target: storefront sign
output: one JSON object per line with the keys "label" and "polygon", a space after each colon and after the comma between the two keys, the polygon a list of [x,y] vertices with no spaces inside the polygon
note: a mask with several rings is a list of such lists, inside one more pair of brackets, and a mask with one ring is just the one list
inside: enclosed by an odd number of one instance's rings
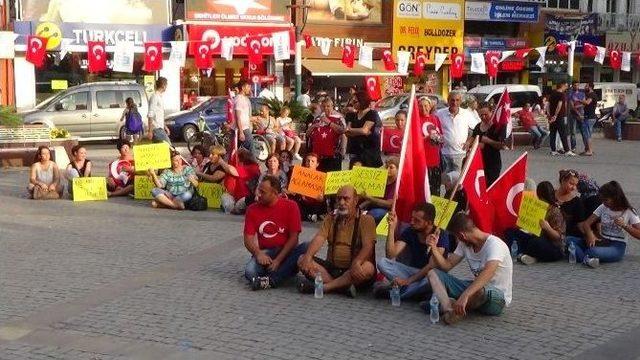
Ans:
{"label": "storefront sign", "polygon": [[307,21],[310,23],[326,23],[340,25],[378,24],[382,23],[382,14],[383,0],[353,1],[344,1],[308,0],[309,9]]}
{"label": "storefront sign", "polygon": [[640,52],[640,34],[636,32],[606,32],[606,48],[610,50],[614,50],[632,52]]}
{"label": "storefront sign", "polygon": [[427,63],[433,64],[435,60],[435,53],[441,53],[450,54],[462,51],[463,46],[464,20],[463,14],[464,0],[449,0],[445,2],[405,0],[394,0],[394,6],[395,18],[393,24],[393,47],[394,53],[400,50],[411,52],[413,58],[417,51],[421,50],[427,55]]}
{"label": "storefront sign", "polygon": [[288,26],[278,27],[240,26],[229,26],[223,25],[217,26],[193,25],[189,27],[189,40],[191,41],[189,47],[189,54],[194,54],[195,41],[210,41],[213,54],[221,54],[222,46],[222,40],[228,38],[233,40],[234,44],[234,55],[244,55],[248,54],[247,45],[247,38],[255,36],[259,37],[261,42],[261,50],[263,55],[270,55],[274,54],[272,33],[290,30],[290,49],[295,49],[295,37],[292,29]]}
{"label": "storefront sign", "polygon": [[473,52],[485,52],[490,50],[499,51],[512,50],[525,48],[529,45],[527,39],[517,38],[500,38],[478,37],[464,37],[464,51],[467,56]]}
{"label": "storefront sign", "polygon": [[219,0],[215,1],[209,0],[185,0],[186,20],[230,21],[253,22],[285,22],[288,18],[286,5],[283,1],[261,0]]}
{"label": "storefront sign", "polygon": [[539,14],[539,5],[530,3],[505,2],[501,1],[491,2],[466,1],[465,6],[465,20],[473,20],[499,22],[526,22],[537,23]]}
{"label": "storefront sign", "polygon": [[517,72],[522,71],[525,67],[525,61],[521,59],[517,59],[519,60],[506,60],[500,63],[498,67],[500,71],[505,72]]}
{"label": "storefront sign", "polygon": [[546,19],[544,36],[545,38],[545,44],[551,50],[555,49],[555,45],[559,43],[568,42],[573,40],[577,40],[576,47],[576,51],[582,52],[582,47],[584,42],[599,46],[604,44],[603,37],[597,34],[598,26],[598,18],[597,14],[592,14],[580,17],[564,18],[548,14]]}
{"label": "storefront sign", "polygon": [[59,24],[68,23],[120,24],[153,25],[151,24],[166,25],[170,23],[169,0],[136,0],[134,7],[131,0],[92,0],[88,1],[68,0],[21,0],[21,20],[40,22],[50,22]]}

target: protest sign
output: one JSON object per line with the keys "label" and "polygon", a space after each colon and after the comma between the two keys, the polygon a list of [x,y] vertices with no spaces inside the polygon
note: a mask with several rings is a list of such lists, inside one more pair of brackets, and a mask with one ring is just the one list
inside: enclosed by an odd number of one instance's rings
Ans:
{"label": "protest sign", "polygon": [[388,214],[388,212],[382,219],[376,228],[376,234],[379,236],[387,236],[389,231]]}
{"label": "protest sign", "polygon": [[378,168],[354,167],[353,170],[353,178],[352,183],[358,192],[359,194],[364,193],[369,196],[376,197],[384,197],[387,180],[387,176],[388,172],[387,169]]}
{"label": "protest sign", "polygon": [[448,199],[436,196],[431,196],[431,202],[434,206],[436,210],[435,225],[439,225],[438,227],[444,230],[448,227],[449,222],[456,210],[458,203],[452,200],[447,208]]}
{"label": "protest sign", "polygon": [[198,191],[201,195],[207,199],[208,208],[220,209],[221,205],[221,197],[224,192],[224,188],[219,184],[200,182],[198,185]]}
{"label": "protest sign", "polygon": [[171,167],[170,150],[169,144],[164,142],[162,143],[144,145],[137,145],[133,147],[135,165],[136,171],[141,171],[149,169],[165,169]]}
{"label": "protest sign", "polygon": [[307,196],[315,199],[324,195],[324,188],[327,175],[322,172],[299,166],[294,166],[292,176],[288,188],[289,192]]}
{"label": "protest sign", "polygon": [[352,183],[352,174],[353,174],[351,170],[347,170],[341,171],[328,172],[326,178],[324,194],[329,195],[336,194],[337,192],[342,186],[349,185]]}
{"label": "protest sign", "polygon": [[154,199],[151,192],[155,185],[151,179],[147,176],[135,176],[134,183],[134,199],[141,200],[147,200]]}
{"label": "protest sign", "polygon": [[73,191],[73,201],[77,202],[86,201],[107,200],[106,178],[102,177],[87,177],[83,178],[74,178],[72,183]]}
{"label": "protest sign", "polygon": [[540,236],[542,230],[540,226],[540,221],[545,219],[548,208],[549,205],[545,202],[536,198],[535,196],[526,193],[522,198],[517,220],[516,225],[525,231],[537,236]]}

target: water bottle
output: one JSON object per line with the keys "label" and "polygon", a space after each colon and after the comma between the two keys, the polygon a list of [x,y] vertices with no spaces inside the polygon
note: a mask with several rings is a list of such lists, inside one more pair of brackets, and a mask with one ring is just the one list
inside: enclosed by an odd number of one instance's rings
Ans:
{"label": "water bottle", "polygon": [[397,284],[394,283],[391,289],[390,294],[391,302],[392,306],[396,306],[396,307],[401,305],[400,288]]}
{"label": "water bottle", "polygon": [[576,248],[574,243],[572,242],[570,242],[568,247],[568,251],[569,263],[572,264],[576,264]]}
{"label": "water bottle", "polygon": [[433,294],[429,303],[430,305],[430,320],[432,324],[435,324],[439,322],[439,302],[437,296]]}
{"label": "water bottle", "polygon": [[323,297],[323,280],[320,272],[319,271],[316,275],[315,280],[315,290],[314,297],[317,299],[322,299]]}
{"label": "water bottle", "polygon": [[514,240],[512,243],[510,251],[511,251],[511,255],[513,259],[517,258],[518,254],[518,245],[517,241]]}

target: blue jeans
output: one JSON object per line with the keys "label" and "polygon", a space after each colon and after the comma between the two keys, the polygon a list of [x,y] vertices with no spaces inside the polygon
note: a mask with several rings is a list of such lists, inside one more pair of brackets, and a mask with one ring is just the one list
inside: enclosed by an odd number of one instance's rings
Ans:
{"label": "blue jeans", "polygon": [[388,212],[388,209],[380,208],[372,208],[367,211],[367,214],[373,217],[375,221],[376,224],[379,224],[380,222]]}
{"label": "blue jeans", "polygon": [[[482,289],[484,301],[480,307],[477,310],[483,314],[488,315],[500,315],[505,307],[506,303],[503,292],[492,286],[488,285]],[[472,280],[463,280],[459,279],[454,276],[440,270],[435,270],[437,273],[440,280],[446,289],[448,294],[451,298],[458,299],[462,294],[473,282]]]}
{"label": "blue jeans", "polygon": [[[577,145],[576,136],[576,126],[577,118],[575,115],[571,114],[568,118],[567,127],[567,138],[568,136],[570,142],[571,150],[575,149]],[[567,151],[569,150],[564,150]]]}
{"label": "blue jeans", "polygon": [[[399,262],[386,258],[380,258],[377,262],[377,268],[390,282],[397,278],[407,279],[420,271],[421,269],[414,268]],[[407,299],[412,298],[418,295],[422,295],[428,293],[431,289],[427,276],[424,278],[407,286],[403,286],[400,290],[401,299]]]}
{"label": "blue jeans", "polygon": [[160,188],[153,188],[152,191],[152,195],[155,199],[159,196],[163,195],[169,198],[169,199],[173,199],[177,198],[184,203],[185,202],[189,201],[192,197],[194,192],[190,191],[186,191],[183,193],[176,195],[171,194],[170,192],[164,189]]}
{"label": "blue jeans", "polygon": [[620,140],[621,138],[622,140],[622,129],[626,123],[628,116],[619,116],[615,121],[615,128],[616,138]]}
{"label": "blue jeans", "polygon": [[581,238],[572,236],[568,236],[566,239],[567,244],[574,243],[576,250],[576,260],[579,262],[583,262],[584,257],[586,255],[592,258],[598,258],[601,263],[614,262],[618,262],[622,260],[624,256],[626,248],[626,243],[619,241],[611,241],[609,246],[601,246],[587,247],[586,242]]}
{"label": "blue jeans", "polygon": [[252,129],[244,129],[246,130],[242,130],[245,137],[245,141],[241,143],[241,146],[250,151],[254,150],[253,149],[253,134]]}
{"label": "blue jeans", "polygon": [[[269,272],[267,268],[257,263],[256,258],[252,256],[245,267],[245,278],[249,281],[256,277],[267,276],[270,278],[270,282],[274,287],[277,286],[287,279],[293,277],[298,272],[297,263],[299,257],[305,254],[309,243],[300,243],[293,249],[283,261],[275,272]],[[278,248],[265,249],[266,254],[273,259],[278,255],[282,248]]]}
{"label": "blue jeans", "polygon": [[157,143],[164,142],[171,144],[170,138],[167,134],[164,129],[160,128],[154,128],[152,132],[152,141]]}
{"label": "blue jeans", "polygon": [[533,144],[539,146],[544,138],[548,135],[548,132],[538,125],[533,125],[535,126],[532,126],[530,130],[529,129],[531,135],[533,136]]}

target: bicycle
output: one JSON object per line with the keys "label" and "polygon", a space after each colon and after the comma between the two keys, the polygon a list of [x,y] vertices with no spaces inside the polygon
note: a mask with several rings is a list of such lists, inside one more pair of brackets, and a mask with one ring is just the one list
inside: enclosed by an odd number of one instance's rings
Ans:
{"label": "bicycle", "polygon": [[219,126],[215,129],[211,129],[206,122],[202,112],[200,112],[198,120],[198,131],[187,140],[187,146],[190,153],[196,145],[201,145],[207,152],[209,148],[214,145],[221,145],[227,149],[231,143],[231,136],[229,132],[225,130],[223,126]]}

